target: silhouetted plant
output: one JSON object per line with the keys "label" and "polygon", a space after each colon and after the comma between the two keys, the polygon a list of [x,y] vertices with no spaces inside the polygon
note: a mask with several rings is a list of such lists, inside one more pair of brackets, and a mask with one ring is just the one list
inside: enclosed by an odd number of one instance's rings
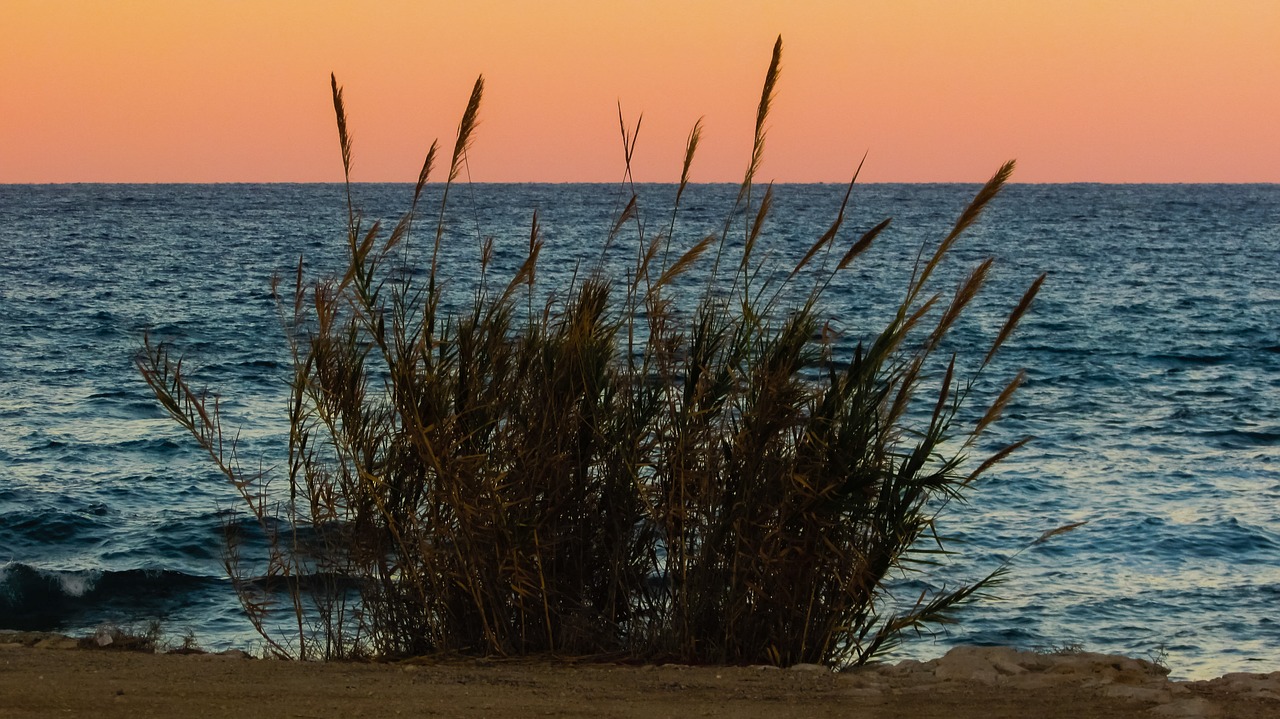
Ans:
{"label": "silhouetted plant", "polygon": [[[570,286],[550,293],[539,286],[540,228],[534,213],[523,262],[505,282],[492,282],[492,243],[481,247],[471,302],[448,311],[441,271],[446,208],[476,126],[484,84],[478,78],[457,133],[422,281],[414,280],[408,243],[438,147],[429,150],[406,213],[390,231],[362,217],[350,194],[351,141],[340,87],[332,84],[347,190],[347,269],[342,276],[308,280],[301,261],[289,293],[276,288],[293,357],[287,473],[283,487],[243,467],[223,432],[217,401],[191,387],[182,363],[147,339],[137,365],[165,408],[192,433],[242,495],[270,548],[263,562],[241,567],[233,535],[227,564],[249,617],[276,654],[301,657],[400,656],[442,651],[507,654],[555,652],[698,662],[857,665],[887,648],[904,629],[929,626],[997,580],[1005,566],[978,581],[925,595],[899,614],[884,599],[885,581],[942,544],[934,532],[935,515],[1024,439],[967,468],[975,439],[999,416],[1023,377],[1015,376],[974,425],[960,427],[958,416],[991,358],[1027,310],[1044,277],[1031,284],[971,377],[961,380],[955,356],[937,357],[942,340],[986,280],[990,259],[972,271],[949,300],[931,290],[936,269],[1005,183],[1014,165],[1008,162],[986,183],[937,247],[923,251],[892,318],[850,353],[837,351],[819,317],[827,288],[890,224],[883,221],[840,248],[851,184],[831,226],[787,274],[760,250],[773,202],[772,186],[753,198],[782,51],[779,38],[766,76],[748,169],[722,229],[681,248],[674,230],[702,129],[692,130],[669,222],[655,235],[640,220],[635,193],[602,243],[613,247],[627,228],[636,229],[635,262],[623,278],[610,276],[602,259],[575,275]],[[266,620],[280,586],[292,605],[293,639],[280,638]],[[700,300],[675,303],[672,284],[682,277],[702,284]],[[622,124],[628,178],[635,135]]]}

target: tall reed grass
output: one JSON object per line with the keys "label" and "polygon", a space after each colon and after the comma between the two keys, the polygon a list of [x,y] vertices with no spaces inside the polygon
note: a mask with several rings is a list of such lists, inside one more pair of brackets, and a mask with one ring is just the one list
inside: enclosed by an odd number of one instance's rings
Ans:
{"label": "tall reed grass", "polygon": [[[828,287],[890,226],[887,219],[854,238],[844,228],[852,181],[829,228],[794,267],[780,268],[764,248],[774,189],[756,185],[782,54],[780,37],[766,74],[747,171],[721,229],[701,237],[681,238],[676,222],[702,131],[692,130],[669,217],[655,233],[641,219],[634,193],[601,245],[617,247],[634,233],[634,262],[620,277],[588,259],[568,287],[545,288],[538,282],[542,236],[535,212],[518,269],[495,280],[492,242],[481,247],[473,267],[448,272],[480,279],[461,310],[448,309],[442,253],[451,188],[459,181],[478,120],[484,83],[478,78],[460,123],[428,242],[406,250],[421,222],[420,202],[441,150],[431,146],[403,217],[390,230],[362,216],[350,193],[352,146],[341,87],[331,83],[347,189],[347,268],[342,275],[310,279],[300,263],[291,283],[275,283],[293,363],[283,483],[245,466],[224,429],[216,397],[196,388],[167,346],[146,339],[137,366],[165,409],[193,435],[241,495],[267,542],[267,556],[243,559],[232,534],[226,561],[248,616],[277,655],[307,658],[394,657],[444,651],[504,655],[556,653],[695,662],[858,665],[889,647],[904,630],[931,626],[996,582],[1005,567],[980,580],[924,594],[897,612],[885,600],[886,581],[902,572],[924,570],[944,541],[935,532],[937,513],[1026,440],[1018,441],[970,466],[976,440],[1001,414],[1023,377],[1014,376],[974,423],[959,421],[978,380],[1031,304],[1044,277],[1036,278],[965,379],[941,342],[980,290],[993,262],[980,263],[948,298],[933,288],[935,271],[1004,185],[1014,166],[1007,162],[984,185],[938,245],[923,249],[894,314],[851,352],[836,351],[821,320]],[[702,288],[688,305],[673,300],[676,280]],[[628,177],[636,131],[621,124]],[[407,263],[423,261],[419,280]]]}

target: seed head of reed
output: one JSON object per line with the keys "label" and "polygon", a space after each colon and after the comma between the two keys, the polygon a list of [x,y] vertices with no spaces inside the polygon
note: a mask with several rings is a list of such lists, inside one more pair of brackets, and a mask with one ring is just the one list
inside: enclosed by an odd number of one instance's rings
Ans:
{"label": "seed head of reed", "polygon": [[[333,658],[455,652],[508,655],[561,653],[718,663],[861,663],[892,645],[902,632],[949,620],[954,607],[981,595],[1004,571],[929,594],[902,608],[886,601],[886,583],[941,550],[937,514],[1022,441],[968,468],[974,438],[998,417],[1019,383],[1011,381],[974,426],[960,423],[992,355],[1026,313],[1043,278],[1036,280],[968,377],[956,355],[940,356],[949,330],[979,294],[991,264],[981,263],[944,304],[932,275],[1008,179],[1013,163],[1001,167],[906,281],[904,298],[885,326],[864,333],[855,348],[836,350],[822,321],[834,281],[890,226],[886,219],[850,237],[846,227],[852,181],[829,227],[793,267],[779,268],[767,248],[773,191],[753,195],[782,54],[779,40],[767,72],[746,177],[721,229],[684,238],[678,218],[702,128],[691,131],[671,214],[652,232],[634,193],[601,245],[610,248],[634,238],[634,267],[614,277],[601,257],[586,257],[568,287],[547,289],[537,270],[543,244],[535,214],[524,260],[506,282],[490,282],[491,243],[478,249],[475,267],[449,267],[449,276],[479,276],[468,302],[450,301],[442,267],[450,187],[459,179],[480,113],[484,81],[478,80],[463,114],[431,241],[421,249],[410,241],[420,196],[434,162],[433,144],[404,216],[390,232],[362,217],[348,185],[347,268],[340,276],[310,278],[300,262],[290,287],[274,283],[293,360],[284,483],[245,469],[223,431],[217,402],[191,386],[185,370],[164,345],[145,340],[137,365],[163,406],[190,432],[237,489],[268,548],[266,557],[242,558],[236,534],[229,533],[228,566],[250,620],[280,656]],[[332,82],[344,169],[349,175],[351,148],[341,88]],[[636,134],[622,123],[628,173]],[[424,283],[406,265],[425,262]],[[703,288],[681,300],[675,286]],[[291,629],[280,634],[281,609]]]}

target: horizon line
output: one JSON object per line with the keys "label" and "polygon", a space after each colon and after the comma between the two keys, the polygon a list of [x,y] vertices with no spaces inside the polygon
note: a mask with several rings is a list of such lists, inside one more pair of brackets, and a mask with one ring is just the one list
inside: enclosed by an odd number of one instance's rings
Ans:
{"label": "horizon line", "polygon": [[[373,185],[397,185],[412,186],[416,182],[408,180],[342,181],[238,180],[198,181],[96,181],[0,182],[0,187],[113,186],[128,185],[159,186],[272,185],[340,185],[366,186]],[[1005,185],[1040,186],[1089,185],[1104,186],[1263,186],[1280,185],[1280,181],[1223,181],[1205,180],[1183,181],[1107,181],[1085,180],[1045,181],[1019,181],[1010,179]],[[647,186],[678,185],[679,181],[650,181],[544,180],[515,180],[511,181],[453,181],[453,185],[566,185]],[[857,181],[856,186],[891,185],[982,185],[985,180],[912,180],[908,181]],[[753,186],[849,185],[849,181],[778,181],[756,182]],[[713,181],[697,182],[689,181],[689,186],[741,186],[741,181]],[[428,182],[426,187],[443,186],[446,182]]]}

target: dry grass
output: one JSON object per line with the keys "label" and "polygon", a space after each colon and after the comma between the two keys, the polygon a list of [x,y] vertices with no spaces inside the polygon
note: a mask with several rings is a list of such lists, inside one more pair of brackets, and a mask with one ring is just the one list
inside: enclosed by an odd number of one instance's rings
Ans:
{"label": "dry grass", "polygon": [[[635,265],[620,279],[588,264],[568,288],[541,289],[537,271],[542,243],[535,214],[523,262],[506,283],[487,281],[492,245],[482,248],[475,274],[484,279],[463,311],[445,312],[439,275],[445,212],[479,117],[484,81],[477,80],[456,138],[424,281],[403,280],[404,246],[435,158],[431,147],[408,212],[390,233],[364,219],[348,195],[348,268],[342,277],[307,279],[301,264],[291,288],[276,286],[294,359],[289,449],[283,486],[244,468],[224,435],[216,401],[192,386],[165,346],[146,342],[137,365],[165,408],[193,434],[238,490],[268,541],[268,556],[241,561],[232,536],[227,561],[248,615],[276,654],[310,658],[412,655],[444,651],[507,655],[552,652],[717,663],[862,663],[891,644],[902,631],[948,620],[948,610],[980,594],[1004,568],[977,582],[925,595],[899,614],[885,609],[884,582],[939,549],[935,514],[1020,442],[967,470],[974,437],[998,417],[1018,383],[1014,379],[973,429],[956,425],[978,375],[961,379],[954,357],[935,357],[942,339],[982,287],[990,263],[979,265],[944,308],[929,280],[950,249],[1005,184],[1013,163],[999,169],[912,276],[895,315],[851,354],[837,354],[819,318],[827,286],[889,226],[887,219],[840,249],[848,193],[831,226],[790,273],[777,273],[762,251],[773,191],[752,199],[782,55],[778,41],[764,83],[748,170],[721,232],[681,244],[675,223],[702,129],[691,131],[671,219],[658,233],[649,233],[632,198],[603,244],[635,228]],[[351,145],[341,88],[332,83],[344,168],[350,175]],[[989,348],[987,359],[1008,338],[1041,284],[1037,279]],[[704,284],[700,299],[677,306],[669,290],[681,275]],[[295,619],[283,637],[267,619],[280,608]],[[628,170],[636,134],[621,125]]]}

